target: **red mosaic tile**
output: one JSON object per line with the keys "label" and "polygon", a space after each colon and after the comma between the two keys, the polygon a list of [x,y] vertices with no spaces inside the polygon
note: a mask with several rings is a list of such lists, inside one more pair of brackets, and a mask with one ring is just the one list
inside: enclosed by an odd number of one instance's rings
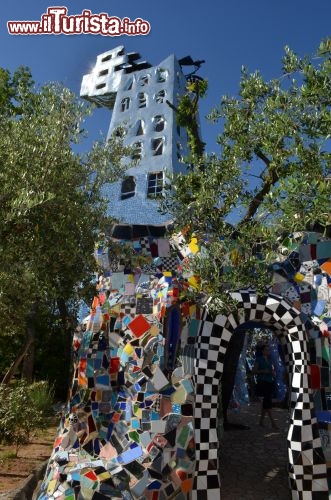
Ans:
{"label": "red mosaic tile", "polygon": [[145,333],[151,328],[151,324],[147,321],[143,315],[137,315],[128,325],[128,326],[135,336],[138,338],[142,336]]}

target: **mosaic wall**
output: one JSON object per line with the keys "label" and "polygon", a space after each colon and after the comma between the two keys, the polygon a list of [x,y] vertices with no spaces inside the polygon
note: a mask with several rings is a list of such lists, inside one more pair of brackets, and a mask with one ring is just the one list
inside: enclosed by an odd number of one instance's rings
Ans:
{"label": "mosaic wall", "polygon": [[282,252],[288,256],[285,261],[275,265],[275,282],[272,287],[272,291],[286,298],[294,307],[300,311],[302,317],[306,323],[309,334],[311,373],[311,386],[314,392],[316,411],[331,410],[331,379],[330,356],[331,326],[331,242],[322,238],[316,233],[307,233],[302,240],[302,232],[291,238],[286,238],[283,243]]}
{"label": "mosaic wall", "polygon": [[[214,386],[199,371],[206,358],[210,369],[214,361],[208,359],[213,356],[210,342],[221,337],[219,325],[217,335],[212,338],[214,323],[200,321],[203,314],[195,304],[184,299],[188,288],[194,286],[194,277],[184,276],[185,260],[198,250],[194,242],[176,252],[165,238],[141,238],[130,242],[100,242],[96,250],[97,261],[104,270],[97,283],[98,293],[93,302],[90,314],[74,335],[74,375],[70,398],[37,500],[87,499],[96,500],[110,499],[185,500],[189,497],[213,500],[220,492],[217,457],[217,436],[210,433],[210,426],[216,429],[216,408],[209,408],[208,392]],[[312,387],[315,392],[315,403],[321,411],[328,409],[329,367],[329,336],[331,332],[329,313],[330,268],[331,242],[318,241],[317,236],[310,233],[303,242],[293,237],[284,243],[289,255],[277,266],[272,292],[286,297],[285,310],[298,317],[297,323],[309,325],[312,359]],[[314,457],[309,465],[311,485],[316,487],[315,496],[308,496],[295,471],[303,468],[292,469],[292,488],[301,494],[295,498],[325,498],[325,485],[321,479],[318,486],[314,483],[316,461]],[[320,442],[315,432],[312,448],[319,452]],[[311,394],[307,384],[303,388],[305,394]],[[216,360],[219,351],[225,350],[219,346],[215,352]],[[300,457],[292,455],[292,465]],[[307,355],[301,366],[306,367],[308,360]],[[244,308],[252,308],[249,299]],[[267,305],[276,314],[276,306]],[[298,410],[296,400],[292,412]],[[291,355],[295,363],[295,355],[292,348]],[[211,425],[211,413],[215,414]]]}
{"label": "mosaic wall", "polygon": [[[68,411],[63,422],[38,499],[75,499],[79,490],[80,498],[97,500],[112,498],[162,500],[173,498],[184,500],[191,489],[195,466],[195,451],[193,417],[193,388],[190,371],[191,367],[177,361],[180,356],[180,342],[184,345],[194,339],[200,311],[194,304],[186,303],[178,305],[180,287],[175,275],[179,262],[176,256],[171,256],[169,242],[162,238],[152,241],[145,237],[132,243],[132,249],[146,264],[141,267],[132,267],[126,259],[122,260],[102,245],[96,251],[97,260],[107,271],[100,277],[97,287],[98,293],[93,302],[90,316],[84,326],[74,334],[74,376]],[[163,336],[164,324],[167,324],[168,337]],[[153,255],[154,261],[151,268],[150,262]]]}

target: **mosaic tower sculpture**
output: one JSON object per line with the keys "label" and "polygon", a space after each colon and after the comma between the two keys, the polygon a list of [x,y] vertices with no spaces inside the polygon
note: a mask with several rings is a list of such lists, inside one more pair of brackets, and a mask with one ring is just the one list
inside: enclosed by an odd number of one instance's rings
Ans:
{"label": "mosaic tower sculpture", "polygon": [[[178,62],[171,56],[155,68],[145,62],[139,63],[137,54],[128,54],[120,47],[98,57],[95,69],[83,79],[82,96],[114,110],[109,133],[125,127],[127,144],[140,143],[138,153],[142,158],[137,166],[128,168],[124,180],[109,187],[110,212],[122,222],[118,226],[131,228],[126,236],[114,235],[97,243],[95,254],[100,270],[97,293],[83,327],[77,330],[74,337],[74,372],[70,398],[37,500],[100,500],[113,499],[136,500],[213,500],[221,498],[218,456],[217,414],[219,386],[229,341],[239,327],[251,321],[273,329],[283,346],[290,377],[290,422],[288,436],[289,482],[293,500],[324,500],[328,499],[327,467],[319,433],[312,388],[320,389],[325,358],[321,348],[331,335],[331,322],[327,319],[320,325],[325,335],[309,320],[317,306],[312,286],[304,282],[313,269],[321,272],[328,293],[331,259],[331,242],[309,235],[291,243],[288,258],[280,265],[274,283],[265,297],[257,296],[251,289],[232,292],[237,302],[237,310],[227,316],[219,315],[213,318],[186,297],[186,291],[192,284],[190,277],[185,275],[185,260],[199,250],[194,242],[186,244],[181,237],[168,240],[154,229],[168,222],[158,214],[151,192],[156,196],[162,190],[165,168],[175,171],[181,167],[177,157],[177,142],[184,132],[177,130],[173,115],[164,103],[156,100],[157,94],[175,100],[179,88],[184,89],[185,81]],[[309,354],[309,342],[315,342],[314,373],[312,378]],[[325,400],[320,409],[327,409]],[[324,383],[331,386],[330,378]]]}
{"label": "mosaic tower sculpture", "polygon": [[148,224],[152,225],[165,224],[170,218],[158,212],[156,198],[161,194],[166,180],[166,173],[185,172],[185,166],[181,160],[188,153],[187,144],[187,134],[184,129],[177,126],[175,114],[166,101],[175,104],[180,96],[185,92],[186,80],[179,63],[173,54],[156,66],[140,60],[139,53],[126,53],[123,45],[98,56],[93,71],[83,77],[81,92],[82,97],[100,106],[104,106],[112,110],[112,117],[107,137],[113,134],[123,134],[125,144],[133,147],[132,159],[139,162],[127,170],[124,178],[108,186],[109,212],[114,218],[124,223],[141,225]]}

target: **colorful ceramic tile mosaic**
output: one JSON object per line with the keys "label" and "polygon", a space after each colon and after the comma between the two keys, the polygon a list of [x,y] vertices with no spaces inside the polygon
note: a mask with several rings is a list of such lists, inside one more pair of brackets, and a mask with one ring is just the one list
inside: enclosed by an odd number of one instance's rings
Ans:
{"label": "colorful ceramic tile mosaic", "polygon": [[[87,499],[96,500],[110,499],[187,500],[187,495],[194,500],[220,498],[218,455],[217,417],[219,382],[223,369],[224,357],[230,338],[239,325],[238,317],[272,324],[284,347],[287,366],[292,374],[290,426],[288,435],[290,488],[297,499],[328,498],[326,467],[314,411],[313,391],[320,393],[321,410],[331,409],[329,338],[331,334],[330,305],[330,268],[331,242],[305,235],[303,239],[289,238],[284,247],[289,249],[287,258],[276,265],[273,288],[266,297],[258,297],[251,291],[243,290],[232,294],[238,301],[239,316],[218,316],[213,320],[195,304],[185,300],[185,291],[189,287],[190,279],[181,275],[181,262],[198,251],[195,241],[186,246],[180,236],[174,238],[175,251],[162,239],[143,239],[124,243],[132,248],[131,261],[114,251],[114,243],[101,242],[96,249],[96,259],[104,271],[98,280],[97,291],[90,314],[74,335],[74,374],[70,397],[37,500]],[[308,341],[312,362],[310,378]]]}
{"label": "colorful ceramic tile mosaic", "polygon": [[[173,377],[179,340],[179,329],[182,313],[178,300],[177,275],[175,271],[178,265],[177,256],[171,257],[169,242],[160,238],[160,258],[157,243],[144,238],[132,242],[132,247],[138,258],[149,256],[150,272],[142,271],[142,267],[126,262],[126,266],[101,244],[96,250],[96,259],[106,272],[98,280],[98,294],[93,301],[91,313],[74,337],[75,362],[73,383],[67,413],[63,417],[62,425],[38,499],[79,498],[96,500],[109,498],[184,499],[192,486],[195,467],[195,455],[193,409],[193,385],[191,374],[180,373]],[[197,308],[192,306],[187,312],[195,320]],[[164,331],[164,321],[168,322],[168,337]]]}

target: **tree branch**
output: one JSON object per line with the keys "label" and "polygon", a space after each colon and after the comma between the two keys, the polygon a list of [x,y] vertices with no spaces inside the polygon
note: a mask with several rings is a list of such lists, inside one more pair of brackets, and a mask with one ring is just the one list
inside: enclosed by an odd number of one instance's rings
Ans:
{"label": "tree branch", "polygon": [[246,213],[243,219],[240,221],[239,226],[240,226],[252,220],[252,219],[260,206],[268,193],[271,191],[272,186],[276,184],[280,177],[277,173],[275,168],[270,168],[265,181],[260,190],[251,201],[249,205]]}
{"label": "tree branch", "polygon": [[254,152],[269,168],[271,161],[271,160],[257,147],[258,148],[255,148]]}
{"label": "tree branch", "polygon": [[6,373],[1,383],[2,384],[8,385],[16,371],[22,362],[26,354],[34,341],[33,339],[28,339],[23,347],[21,348],[12,364]]}
{"label": "tree branch", "polygon": [[164,101],[167,103],[169,107],[175,111],[176,113],[178,112],[178,108],[172,104],[169,100]]}

